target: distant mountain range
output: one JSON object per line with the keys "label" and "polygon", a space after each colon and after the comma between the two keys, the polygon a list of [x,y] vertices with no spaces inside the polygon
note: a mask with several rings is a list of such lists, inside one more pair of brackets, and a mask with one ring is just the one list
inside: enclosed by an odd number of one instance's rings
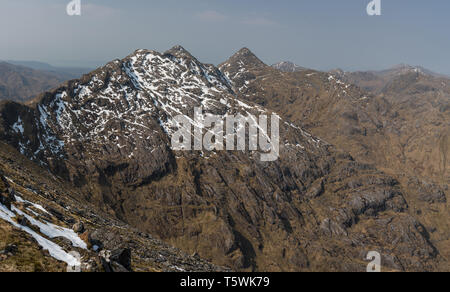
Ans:
{"label": "distant mountain range", "polygon": [[47,63],[40,62],[34,61],[18,61],[8,60],[6,62],[11,64],[30,68],[36,70],[56,73],[60,74],[64,76],[64,74],[70,79],[78,78],[84,74],[91,72],[94,68],[72,67],[59,67],[51,65]]}
{"label": "distant mountain range", "polygon": [[449,79],[449,77],[443,74],[436,73],[419,66],[413,66],[401,64],[388,69],[379,71],[364,71],[348,72],[338,69],[329,72],[338,77],[371,92],[381,93],[386,87],[396,79],[401,78],[407,75],[412,76],[427,76],[436,80],[441,79],[445,81]]}
{"label": "distant mountain range", "polygon": [[90,69],[76,68],[58,68],[44,63],[34,62],[0,62],[0,100],[13,100],[23,102],[31,99],[40,93],[55,87],[68,80],[78,78],[90,71]]}
{"label": "distant mountain range", "polygon": [[301,66],[295,64],[291,62],[285,61],[284,62],[280,62],[272,65],[272,67],[278,70],[285,72],[298,72],[308,70],[308,69]]}

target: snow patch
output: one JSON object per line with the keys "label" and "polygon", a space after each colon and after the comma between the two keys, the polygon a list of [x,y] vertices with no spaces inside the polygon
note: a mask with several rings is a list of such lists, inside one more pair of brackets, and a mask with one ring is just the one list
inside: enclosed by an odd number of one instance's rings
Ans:
{"label": "snow patch", "polygon": [[20,116],[19,115],[18,120],[12,127],[13,130],[17,133],[19,133],[23,135],[24,131],[24,128],[23,123]]}
{"label": "snow patch", "polygon": [[16,214],[8,209],[0,203],[0,218],[25,232],[32,236],[44,250],[47,250],[51,256],[57,260],[67,263],[70,266],[79,266],[81,265],[80,261],[73,256],[66,252],[58,245],[40,235],[28,227],[22,226],[17,223],[12,219],[16,217]]}

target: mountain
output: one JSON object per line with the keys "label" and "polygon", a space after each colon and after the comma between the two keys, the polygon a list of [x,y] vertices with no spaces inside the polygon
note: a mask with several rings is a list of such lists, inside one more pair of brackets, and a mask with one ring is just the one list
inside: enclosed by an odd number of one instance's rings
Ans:
{"label": "mountain", "polygon": [[283,72],[298,72],[308,70],[308,69],[295,64],[291,62],[288,62],[284,61],[286,62],[282,62],[275,64],[273,64],[272,67]]}
{"label": "mountain", "polygon": [[79,78],[84,74],[86,74],[92,71],[92,68],[72,67],[59,67],[53,66],[47,63],[40,62],[34,61],[22,61],[8,60],[7,63],[11,64],[30,68],[35,70],[42,71],[50,72],[58,74],[64,76],[66,80]]}
{"label": "mountain", "polygon": [[419,73],[424,75],[428,75],[434,77],[449,78],[446,75],[437,73],[420,66],[414,66],[406,64],[399,64],[389,69],[380,71],[375,71],[375,73],[381,76],[396,76],[410,73],[414,72],[415,73]]}
{"label": "mountain", "polygon": [[445,80],[450,78],[442,74],[439,74],[419,66],[415,66],[400,64],[389,69],[380,71],[368,71],[346,72],[339,69],[331,71],[330,73],[349,83],[354,84],[367,91],[379,94],[391,83],[395,80],[404,78],[406,76],[419,76],[432,78],[437,80],[440,79]]}
{"label": "mountain", "polygon": [[385,159],[398,164],[393,166],[404,173],[412,173],[426,179],[445,184],[450,184],[450,177],[447,159],[449,152],[448,144],[450,134],[449,129],[450,87],[450,79],[442,76],[420,67],[402,65],[389,70],[377,72],[361,72],[349,73],[341,71],[333,74],[336,78],[356,85],[368,91],[378,99],[385,99],[388,106],[378,114],[383,122],[384,141],[393,143],[382,147],[383,151],[389,151],[392,156]]}
{"label": "mountain", "polygon": [[[447,81],[441,78],[427,75],[418,70],[407,71],[402,74],[394,74],[396,78],[389,80],[389,86],[383,87],[381,94],[376,91],[367,92],[343,77],[338,72],[328,73],[310,70],[301,72],[285,72],[275,71],[271,66],[246,67],[241,69],[242,60],[231,59],[220,66],[221,70],[236,84],[246,84],[240,88],[240,97],[248,102],[254,102],[274,111],[342,150],[349,151],[356,160],[373,166],[393,176],[405,190],[404,194],[413,215],[428,223],[425,229],[430,230],[430,237],[433,243],[448,256],[447,246],[449,241],[450,227],[448,223],[449,209],[447,198],[450,181],[448,161],[449,151],[449,126]],[[371,80],[372,73],[361,74],[366,80]],[[236,70],[228,68],[238,68],[239,75],[235,75]]]}
{"label": "mountain", "polygon": [[80,77],[82,75],[37,70],[26,67],[11,64],[3,62],[0,62],[0,100],[12,100],[22,102],[28,101],[43,92],[52,88],[56,87],[65,81],[76,77]]}
{"label": "mountain", "polygon": [[[403,173],[445,185],[450,181],[447,159],[448,155],[448,104],[450,100],[448,91],[449,79],[424,74],[425,70],[400,68],[395,75],[392,70],[385,71],[390,75],[384,85],[368,91],[368,86],[363,87],[361,83],[346,77],[354,75],[339,71],[328,73],[311,70],[300,72],[283,72],[275,71],[270,66],[242,69],[237,77],[231,64],[235,61],[231,60],[220,67],[240,88],[243,98],[268,107],[311,131],[316,135],[343,149],[348,149],[358,160],[376,164],[381,168],[387,168],[399,175]],[[360,77],[366,80],[372,80],[373,73],[367,72]],[[236,63],[238,70],[240,65]]]}
{"label": "mountain", "polygon": [[[303,84],[305,90],[319,90],[310,80],[323,85],[322,90],[336,92],[335,99],[347,85],[342,85],[328,74],[310,71],[291,73],[284,73],[264,64],[249,49],[242,49],[218,68],[202,63],[179,45],[164,53],[146,50],[138,50],[122,60],[115,60],[77,80],[69,81],[26,105],[10,102],[0,103],[0,140],[17,149],[17,159],[28,159],[74,189],[73,197],[92,206],[110,217],[145,234],[150,234],[190,254],[195,254],[219,266],[226,266],[238,271],[366,271],[366,253],[375,250],[382,253],[384,270],[401,271],[433,271],[449,266],[416,214],[408,203],[409,192],[397,180],[372,165],[356,161],[353,157],[292,123],[287,112],[280,107],[280,148],[278,160],[264,162],[260,151],[172,151],[171,141],[177,131],[180,114],[194,118],[194,109],[201,107],[206,113],[223,116],[277,116],[276,105],[287,101],[291,96],[283,91],[298,93],[288,83]],[[207,134],[208,127],[205,120],[191,118],[190,123]],[[311,110],[321,106],[318,95],[311,95]],[[357,88],[348,85],[348,91],[359,92]],[[270,132],[261,128],[262,134],[268,137]],[[55,199],[67,196],[61,192]],[[430,190],[430,198],[436,197]],[[300,117],[307,113],[297,112]]]}

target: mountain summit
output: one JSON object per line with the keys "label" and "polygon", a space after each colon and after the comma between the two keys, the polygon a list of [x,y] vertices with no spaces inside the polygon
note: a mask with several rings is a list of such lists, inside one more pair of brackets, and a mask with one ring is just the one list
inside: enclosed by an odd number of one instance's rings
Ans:
{"label": "mountain summit", "polygon": [[178,58],[183,58],[196,59],[191,55],[192,54],[185,49],[185,48],[180,45],[176,45],[169,50],[164,53],[165,54],[169,54],[174,56]]}
{"label": "mountain summit", "polygon": [[272,65],[272,67],[283,72],[296,72],[308,70],[308,69],[305,68],[295,64],[291,62],[283,61],[285,62],[282,62]]}
{"label": "mountain summit", "polygon": [[225,62],[218,67],[222,70],[225,65],[228,70],[233,70],[233,71],[245,69],[250,70],[248,69],[263,68],[268,66],[262,62],[254,53],[247,48],[242,48],[230,58]]}
{"label": "mountain summit", "polygon": [[439,74],[427,69],[420,66],[414,66],[406,64],[399,64],[387,70],[381,71],[378,73],[381,75],[389,74],[392,75],[401,75],[411,73],[417,73],[434,77],[448,77],[442,74]]}

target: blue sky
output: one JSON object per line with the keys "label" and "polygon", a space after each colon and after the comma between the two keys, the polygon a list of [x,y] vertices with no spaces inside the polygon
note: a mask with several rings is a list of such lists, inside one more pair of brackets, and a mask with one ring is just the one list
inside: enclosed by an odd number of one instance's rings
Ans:
{"label": "blue sky", "polygon": [[339,68],[350,70],[383,69],[401,63],[420,65],[438,72],[450,74],[450,0],[382,0],[382,16],[367,16],[366,7],[370,0],[160,0],[82,0],[82,16],[67,16],[65,7],[70,0],[0,0],[0,60],[31,60],[42,61],[57,65],[84,66],[96,67],[116,58],[121,58],[140,48],[164,51],[176,44],[181,44],[203,62],[217,64],[225,60],[241,47],[248,47],[265,62],[269,64],[288,59],[302,66],[323,70]]}

